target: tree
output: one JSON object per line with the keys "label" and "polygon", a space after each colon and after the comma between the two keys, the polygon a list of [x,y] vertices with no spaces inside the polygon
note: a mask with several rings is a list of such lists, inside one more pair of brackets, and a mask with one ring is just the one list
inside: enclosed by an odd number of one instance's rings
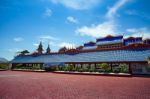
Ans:
{"label": "tree", "polygon": [[43,52],[43,46],[41,41],[37,49],[38,53],[38,54],[42,54]]}
{"label": "tree", "polygon": [[29,51],[27,50],[22,50],[24,51],[16,52],[20,55],[24,55],[29,53]]}
{"label": "tree", "polygon": [[52,51],[51,50],[49,46],[49,43],[48,46],[46,50],[46,54],[48,54]]}

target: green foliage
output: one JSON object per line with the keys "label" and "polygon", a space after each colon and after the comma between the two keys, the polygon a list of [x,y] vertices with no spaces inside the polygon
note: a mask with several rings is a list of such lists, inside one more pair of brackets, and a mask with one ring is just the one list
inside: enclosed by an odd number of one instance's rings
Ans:
{"label": "green foliage", "polygon": [[76,67],[76,71],[80,71],[82,68],[78,66]]}
{"label": "green foliage", "polygon": [[29,51],[28,50],[24,50],[16,53],[19,53],[19,55],[24,55],[29,53]]}
{"label": "green foliage", "polygon": [[104,70],[105,72],[109,71],[109,65],[106,63],[102,63],[101,65],[100,63],[100,68]]}
{"label": "green foliage", "polygon": [[128,65],[126,64],[121,64],[119,65],[120,71],[120,72],[124,73],[128,73],[129,72],[128,69]]}
{"label": "green foliage", "polygon": [[84,71],[82,72],[89,72],[89,70],[90,69],[86,68],[81,69]]}
{"label": "green foliage", "polygon": [[38,64],[34,65],[33,65],[32,69],[35,70],[39,70],[40,69],[40,65]]}
{"label": "green foliage", "polygon": [[73,66],[74,65],[70,65],[68,66],[64,66],[60,68],[60,70],[65,71],[77,71],[78,68]]}
{"label": "green foliage", "polygon": [[81,72],[85,71],[81,68],[77,71]]}
{"label": "green foliage", "polygon": [[61,68],[57,66],[56,69],[56,71],[60,71],[61,69]]}
{"label": "green foliage", "polygon": [[60,69],[63,71],[68,71],[68,66],[64,66]]}
{"label": "green foliage", "polygon": [[41,69],[41,65],[39,64],[32,64],[32,66],[28,66],[24,64],[18,64],[13,68],[16,69],[28,69],[37,70]]}
{"label": "green foliage", "polygon": [[120,69],[118,68],[114,68],[113,71],[115,73],[119,73],[120,71]]}
{"label": "green foliage", "polygon": [[24,67],[23,64],[18,64],[13,68],[16,69],[22,69]]}
{"label": "green foliage", "polygon": [[89,72],[95,72],[95,68],[91,68],[90,70],[89,68]]}
{"label": "green foliage", "polygon": [[55,69],[59,71],[64,71],[65,67],[66,66],[59,66],[58,69]]}
{"label": "green foliage", "polygon": [[67,66],[57,67],[54,69],[57,71],[71,71],[86,72],[98,72],[96,71],[100,72],[112,72],[119,73],[120,72],[127,73],[128,71],[128,65],[124,64],[121,64],[117,67],[112,69],[114,70],[111,71],[111,70],[110,66],[106,63],[101,63],[103,64],[97,64],[98,67],[99,65],[99,69],[97,69],[93,67],[88,66],[80,68],[82,67],[78,66],[75,66],[75,67],[72,65]]}
{"label": "green foliage", "polygon": [[90,65],[89,66],[88,64],[87,69],[90,70]]}
{"label": "green foliage", "polygon": [[68,67],[68,71],[73,71],[74,67],[71,65],[69,66]]}
{"label": "green foliage", "polygon": [[8,69],[9,65],[10,64],[0,64],[0,69]]}
{"label": "green foliage", "polygon": [[77,67],[75,67],[77,66],[73,67],[72,71],[77,71]]}

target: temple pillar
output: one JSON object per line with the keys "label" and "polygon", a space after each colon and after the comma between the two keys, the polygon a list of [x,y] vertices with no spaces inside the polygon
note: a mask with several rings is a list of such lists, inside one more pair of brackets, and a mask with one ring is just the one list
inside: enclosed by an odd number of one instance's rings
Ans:
{"label": "temple pillar", "polygon": [[111,73],[113,70],[112,63],[110,63]]}
{"label": "temple pillar", "polygon": [[83,65],[81,62],[81,67],[82,69]]}
{"label": "temple pillar", "polygon": [[132,74],[131,62],[130,64],[129,62],[129,73]]}
{"label": "temple pillar", "polygon": [[96,70],[96,63],[94,63],[94,67]]}

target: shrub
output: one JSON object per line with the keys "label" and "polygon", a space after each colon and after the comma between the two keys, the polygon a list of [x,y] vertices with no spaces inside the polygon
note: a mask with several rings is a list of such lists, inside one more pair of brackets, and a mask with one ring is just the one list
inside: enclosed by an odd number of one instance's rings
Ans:
{"label": "shrub", "polygon": [[[34,64],[31,66],[30,66],[23,64],[16,64],[18,65],[14,66],[14,69],[28,69],[37,70],[42,69],[40,64]],[[44,69],[44,68],[43,67],[43,69]]]}
{"label": "shrub", "polygon": [[63,71],[63,67],[65,66],[60,66],[59,69],[59,71]]}
{"label": "shrub", "polygon": [[76,66],[74,67],[73,67],[72,71],[78,71],[79,69],[77,68],[80,68]]}
{"label": "shrub", "polygon": [[68,71],[68,66],[65,66],[63,67],[62,68],[63,71]]}
{"label": "shrub", "polygon": [[21,64],[16,64],[18,65],[14,66],[14,69],[21,69],[23,65]]}
{"label": "shrub", "polygon": [[71,65],[66,67],[68,68],[68,71],[73,71],[74,69],[75,68]]}
{"label": "shrub", "polygon": [[87,67],[88,71],[91,69],[89,64]]}
{"label": "shrub", "polygon": [[119,68],[114,68],[113,71],[115,73],[119,73],[120,72]]}
{"label": "shrub", "polygon": [[55,69],[58,71],[62,71],[63,70],[63,66],[59,66]]}
{"label": "shrub", "polygon": [[0,64],[0,69],[8,69],[9,64]]}
{"label": "shrub", "polygon": [[101,65],[100,63],[100,68],[102,68],[106,73],[109,69],[109,65],[106,63],[102,63]]}
{"label": "shrub", "polygon": [[129,72],[128,69],[128,65],[126,64],[121,64],[119,65],[120,69],[120,72],[126,73]]}
{"label": "shrub", "polygon": [[95,70],[96,69],[93,68],[89,69],[89,72],[95,72]]}
{"label": "shrub", "polygon": [[70,71],[75,71],[74,65],[73,67],[71,64],[70,69]]}
{"label": "shrub", "polygon": [[90,70],[87,68],[82,68],[83,73],[84,72],[88,72]]}
{"label": "shrub", "polygon": [[60,71],[60,67],[56,67],[56,71]]}
{"label": "shrub", "polygon": [[83,72],[83,69],[81,68],[80,67],[79,72]]}
{"label": "shrub", "polygon": [[76,70],[76,71],[80,71],[81,67],[78,67],[77,65]]}
{"label": "shrub", "polygon": [[40,65],[34,65],[32,69],[38,70],[39,68],[40,70]]}

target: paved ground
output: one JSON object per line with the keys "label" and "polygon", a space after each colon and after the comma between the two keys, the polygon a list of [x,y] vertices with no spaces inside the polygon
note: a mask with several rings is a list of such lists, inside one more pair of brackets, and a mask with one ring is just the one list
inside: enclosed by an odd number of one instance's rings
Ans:
{"label": "paved ground", "polygon": [[79,75],[59,74],[40,72],[31,72],[11,71],[0,71],[0,99],[150,99],[150,78],[136,77],[119,77],[97,76]]}

